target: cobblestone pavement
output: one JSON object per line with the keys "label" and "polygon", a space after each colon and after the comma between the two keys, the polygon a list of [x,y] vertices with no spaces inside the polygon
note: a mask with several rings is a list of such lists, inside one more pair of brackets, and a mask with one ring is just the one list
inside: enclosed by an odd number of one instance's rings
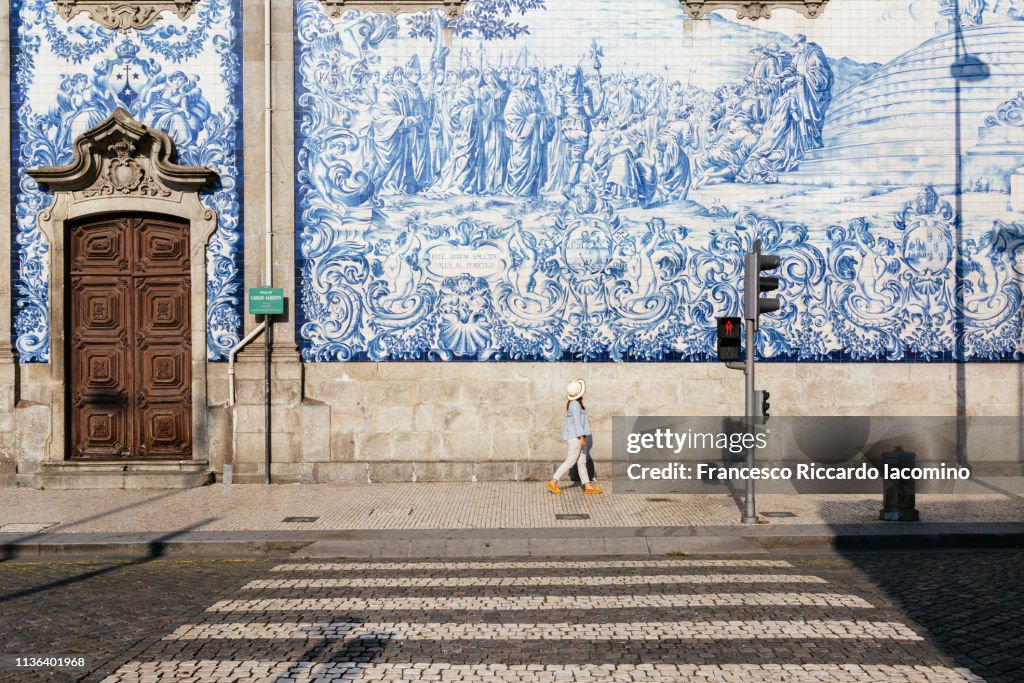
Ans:
{"label": "cobblestone pavement", "polygon": [[3,654],[89,654],[90,672],[48,674],[0,671],[2,681],[81,680],[115,683],[162,681],[242,682],[385,681],[987,681],[994,683],[1020,681],[1024,666],[1024,592],[1020,580],[1024,551],[880,553],[754,559],[673,557],[653,560],[450,562],[184,562],[160,560],[131,563],[63,564],[0,563],[0,627],[5,635]]}
{"label": "cobblestone pavement", "polygon": [[[700,526],[739,525],[737,502],[730,495],[614,494],[614,483],[604,481],[605,495],[585,497],[578,488],[566,488],[562,495],[552,496],[541,482],[433,483],[429,482],[384,484],[256,485],[218,485],[178,491],[80,491],[5,489],[0,505],[0,541],[9,533],[62,532],[139,532],[214,531],[408,529],[473,529]],[[973,493],[917,496],[917,506],[925,522],[1018,522],[1024,518],[1024,478],[994,478],[971,484]],[[882,494],[852,495],[771,494],[758,492],[759,511],[791,511],[792,517],[772,518],[772,525],[877,523]],[[283,521],[288,517],[314,517],[315,521],[297,524]],[[558,515],[588,515],[588,519],[559,520]]]}

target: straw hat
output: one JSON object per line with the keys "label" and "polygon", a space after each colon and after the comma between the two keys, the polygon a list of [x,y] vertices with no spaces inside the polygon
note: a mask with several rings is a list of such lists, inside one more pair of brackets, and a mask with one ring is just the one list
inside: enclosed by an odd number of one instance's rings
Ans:
{"label": "straw hat", "polygon": [[578,379],[568,383],[566,389],[567,396],[568,400],[575,400],[580,398],[585,394],[586,388],[586,382],[582,379]]}

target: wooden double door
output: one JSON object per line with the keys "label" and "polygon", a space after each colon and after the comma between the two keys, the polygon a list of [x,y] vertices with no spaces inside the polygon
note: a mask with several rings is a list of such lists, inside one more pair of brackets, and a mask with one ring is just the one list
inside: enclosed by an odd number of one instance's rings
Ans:
{"label": "wooden double door", "polygon": [[115,459],[186,459],[192,456],[191,347],[189,223],[175,218],[141,214],[125,214],[72,223],[69,228],[68,245],[68,442],[70,459],[104,460]]}

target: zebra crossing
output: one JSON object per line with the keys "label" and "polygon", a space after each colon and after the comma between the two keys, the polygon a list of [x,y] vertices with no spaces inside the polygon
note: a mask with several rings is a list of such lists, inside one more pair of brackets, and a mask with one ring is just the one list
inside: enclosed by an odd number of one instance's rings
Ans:
{"label": "zebra crossing", "polygon": [[905,623],[874,595],[866,595],[780,560],[671,558],[665,560],[474,562],[289,562],[273,567],[265,577],[252,579],[165,635],[159,642],[103,680],[107,683],[193,681],[205,683],[359,681],[526,681],[632,681],[959,682],[983,680],[946,659],[913,624]]}

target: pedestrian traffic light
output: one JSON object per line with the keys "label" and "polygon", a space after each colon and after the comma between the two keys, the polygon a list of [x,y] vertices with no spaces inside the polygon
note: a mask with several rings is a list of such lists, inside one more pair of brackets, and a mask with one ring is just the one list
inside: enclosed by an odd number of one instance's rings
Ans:
{"label": "pedestrian traffic light", "polygon": [[779,278],[774,276],[761,276],[762,271],[777,269],[780,265],[780,260],[778,256],[761,253],[762,243],[760,239],[754,242],[753,250],[745,255],[744,280],[744,317],[749,321],[753,321],[754,331],[758,329],[757,321],[761,314],[770,313],[780,309],[781,303],[778,298],[770,297],[760,297],[762,293],[773,291],[779,288]]}
{"label": "pedestrian traffic light", "polygon": [[734,361],[739,361],[741,356],[741,344],[742,330],[741,319],[737,317],[719,317],[717,327],[717,351],[718,359],[723,362]]}
{"label": "pedestrian traffic light", "polygon": [[757,411],[757,417],[761,418],[762,422],[766,422],[770,417],[769,409],[770,405],[769,400],[770,396],[770,392],[766,390],[757,390],[755,393],[755,408]]}

